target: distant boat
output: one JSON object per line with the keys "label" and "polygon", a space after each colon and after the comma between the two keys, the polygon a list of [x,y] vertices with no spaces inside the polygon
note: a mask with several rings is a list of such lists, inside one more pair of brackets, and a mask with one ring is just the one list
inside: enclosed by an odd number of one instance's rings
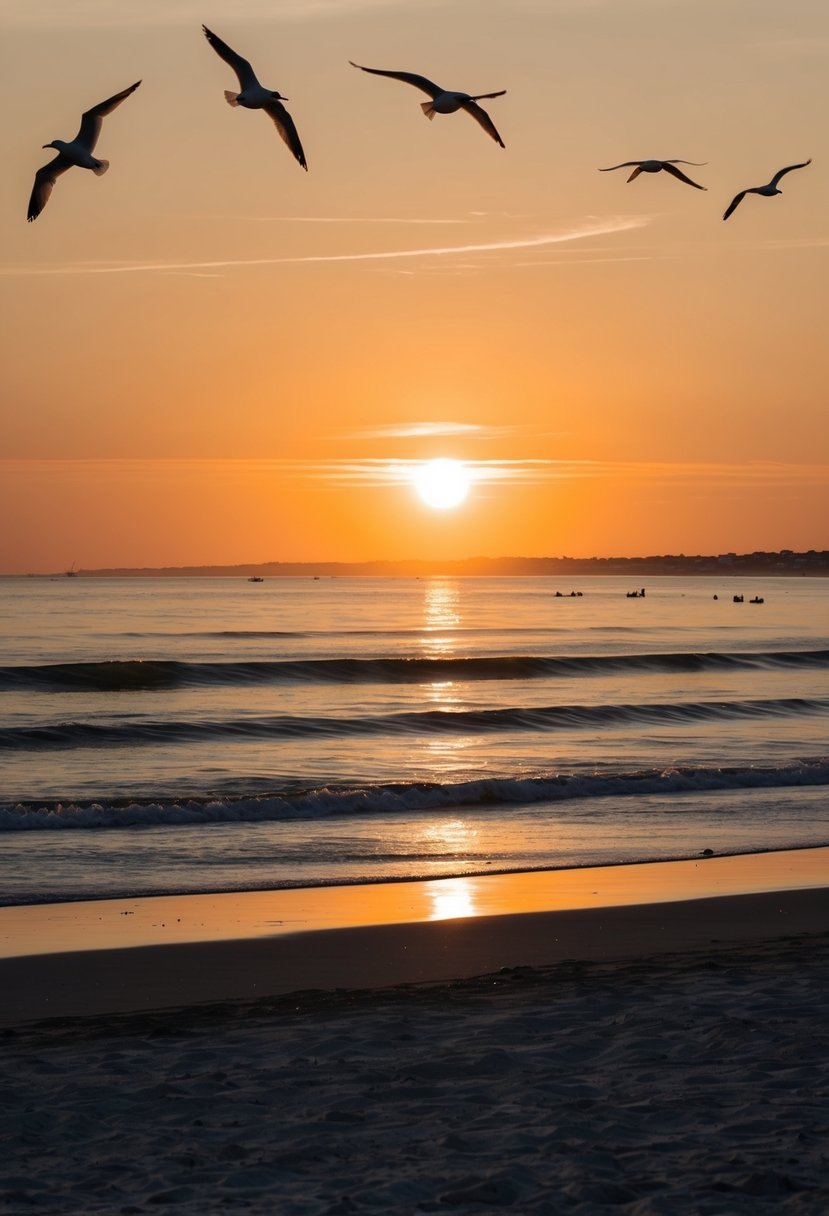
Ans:
{"label": "distant boat", "polygon": [[65,577],[71,578],[78,577],[78,572],[75,568],[75,563],[73,562],[71,567],[65,571]]}
{"label": "distant boat", "polygon": [[253,575],[248,578],[247,581],[253,583],[264,583],[264,577],[260,576]]}

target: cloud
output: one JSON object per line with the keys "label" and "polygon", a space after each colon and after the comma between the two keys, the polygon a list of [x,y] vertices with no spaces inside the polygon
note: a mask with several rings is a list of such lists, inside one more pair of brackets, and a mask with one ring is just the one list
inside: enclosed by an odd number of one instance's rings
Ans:
{"label": "cloud", "polygon": [[131,273],[206,271],[235,268],[250,268],[283,265],[302,265],[371,262],[436,258],[465,257],[471,254],[489,254],[528,249],[540,249],[592,237],[642,228],[650,222],[650,216],[613,216],[602,219],[591,219],[564,231],[526,237],[515,237],[478,243],[334,254],[323,254],[251,259],[229,259],[189,262],[129,262],[101,265],[85,263],[72,263],[49,267],[2,267],[0,274],[7,277],[18,275],[33,276],[60,275],[105,275]]}
{"label": "cloud", "polygon": [[323,224],[408,225],[425,225],[434,226],[457,225],[467,225],[476,221],[469,217],[453,218],[397,217],[345,216],[281,216],[277,215],[267,216],[247,216],[238,217],[253,222],[268,222]]}
{"label": "cloud", "polygon": [[[5,484],[32,485],[39,482],[76,484],[174,482],[224,479],[231,481],[277,477],[298,482],[371,488],[386,488],[411,482],[423,459],[379,457],[322,461],[257,458],[33,459],[0,459],[0,474]],[[678,481],[728,487],[746,491],[762,487],[803,489],[812,486],[825,486],[829,480],[829,464],[805,464],[757,460],[744,463],[620,461],[521,458],[463,461],[474,484],[528,485],[577,480],[594,480],[674,484]]]}
{"label": "cloud", "polygon": [[[719,464],[699,462],[632,462],[554,459],[463,460],[473,482],[524,485],[566,480],[597,480],[675,483],[679,480],[746,487],[767,485],[786,486],[825,485],[829,474],[829,466],[793,464],[761,461],[744,464]],[[376,459],[334,461],[306,466],[306,477],[340,483],[379,486],[411,481],[415,472],[424,462],[420,459]]]}
{"label": "cloud", "polygon": [[442,436],[464,436],[480,438],[489,438],[509,434],[515,434],[520,428],[505,426],[492,427],[471,423],[444,421],[422,421],[398,424],[361,430],[354,430],[349,433],[349,437],[372,439],[395,438],[424,438]]}

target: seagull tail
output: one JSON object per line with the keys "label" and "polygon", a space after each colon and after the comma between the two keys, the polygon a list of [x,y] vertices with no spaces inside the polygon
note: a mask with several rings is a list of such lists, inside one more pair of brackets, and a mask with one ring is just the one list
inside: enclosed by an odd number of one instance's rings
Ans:
{"label": "seagull tail", "polygon": [[422,111],[430,121],[433,119],[436,112],[432,102],[420,103]]}
{"label": "seagull tail", "polygon": [[97,161],[94,170],[95,175],[100,176],[106,173],[110,166],[110,161],[103,159]]}
{"label": "seagull tail", "polygon": [[227,102],[230,106],[234,107],[238,106],[238,98],[239,94],[224,89],[224,95]]}

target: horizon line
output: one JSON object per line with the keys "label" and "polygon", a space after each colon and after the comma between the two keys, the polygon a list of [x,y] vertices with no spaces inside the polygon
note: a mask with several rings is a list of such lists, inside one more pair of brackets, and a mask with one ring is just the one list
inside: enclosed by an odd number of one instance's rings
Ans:
{"label": "horizon line", "polygon": [[355,572],[369,568],[386,567],[406,568],[504,565],[519,566],[566,563],[572,565],[586,564],[599,565],[614,563],[661,563],[683,565],[715,562],[724,574],[744,561],[764,559],[787,563],[789,571],[793,570],[798,560],[821,559],[829,575],[829,549],[815,549],[799,550],[783,548],[772,550],[731,551],[703,554],[665,553],[653,554],[572,556],[568,555],[502,555],[493,557],[482,555],[446,558],[371,558],[356,560],[329,559],[246,561],[230,563],[213,562],[184,565],[83,567],[66,570],[19,573],[0,572],[2,578],[48,578],[121,576],[130,577],[169,575],[176,572],[231,571],[245,574],[275,567],[297,569],[309,572],[315,569],[339,569]]}

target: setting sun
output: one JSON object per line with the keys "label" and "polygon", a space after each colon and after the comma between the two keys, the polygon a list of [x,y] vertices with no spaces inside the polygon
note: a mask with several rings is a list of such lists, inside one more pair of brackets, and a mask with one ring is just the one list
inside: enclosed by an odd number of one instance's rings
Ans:
{"label": "setting sun", "polygon": [[457,460],[448,458],[439,458],[428,462],[418,468],[413,475],[413,483],[422,501],[434,509],[449,509],[457,506],[467,498],[471,478],[469,471],[463,463]]}

